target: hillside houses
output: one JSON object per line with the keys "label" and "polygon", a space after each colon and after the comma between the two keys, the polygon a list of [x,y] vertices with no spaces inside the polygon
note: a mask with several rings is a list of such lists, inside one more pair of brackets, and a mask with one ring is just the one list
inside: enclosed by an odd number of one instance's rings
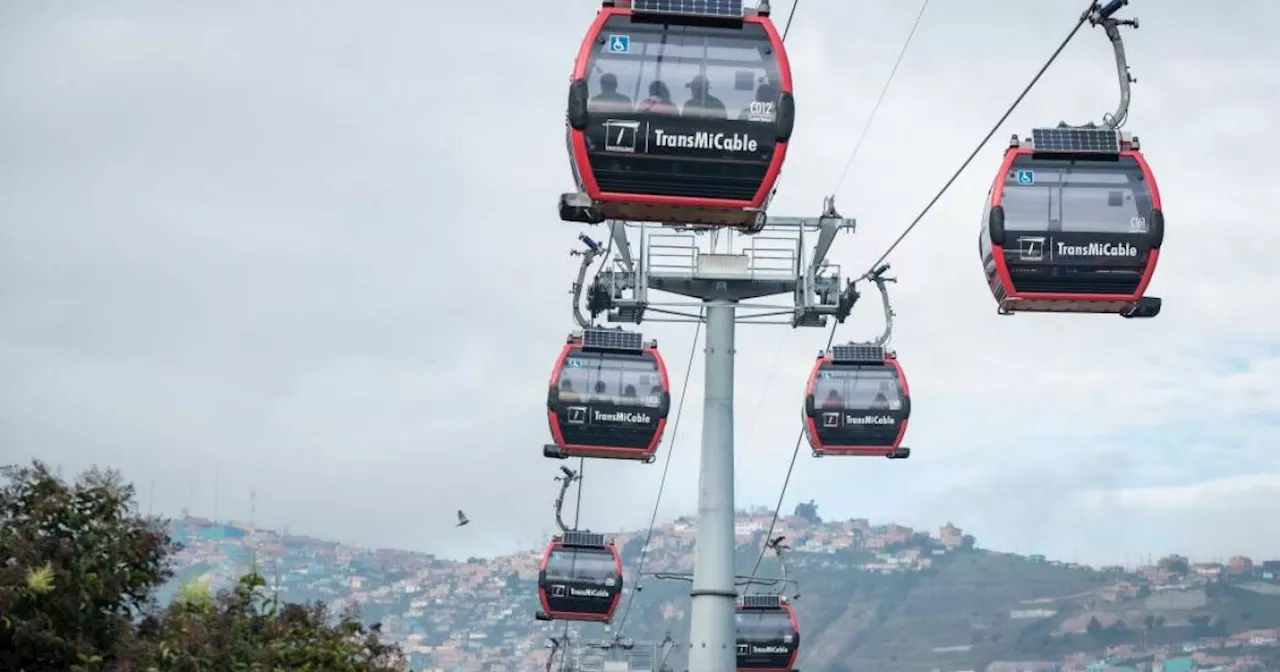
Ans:
{"label": "hillside houses", "polygon": [[[538,608],[535,587],[542,549],[492,558],[457,561],[409,551],[357,548],[306,537],[282,534],[241,523],[219,522],[189,517],[173,522],[173,537],[185,545],[177,558],[180,581],[200,580],[218,588],[228,586],[253,565],[265,576],[268,587],[290,600],[325,600],[335,608],[358,607],[363,619],[380,622],[385,636],[401,645],[417,669],[446,672],[543,670],[548,629],[531,618]],[[865,519],[823,522],[785,515],[778,520],[772,535],[783,535],[791,547],[789,565],[844,569],[886,575],[925,572],[974,541],[951,522],[939,528],[937,536],[898,524],[875,524]],[[1225,564],[1164,562],[1161,566],[1109,572],[1090,594],[1107,626],[1146,606],[1184,607],[1204,602],[1207,587],[1226,580],[1262,593],[1273,585],[1280,594],[1280,582],[1271,581],[1250,559],[1237,557]],[[1080,670],[1111,669],[1153,670],[1154,661],[1188,659],[1196,666],[1243,672],[1255,650],[1278,646],[1280,631],[1259,629],[1224,637],[1198,640],[1175,647],[1111,650],[1104,659],[1082,654],[1038,669]],[[646,571],[680,573],[692,569],[696,529],[694,519],[683,518],[658,526],[649,540]],[[741,513],[734,534],[743,552],[756,553],[773,521],[772,512]],[[648,619],[671,624],[688,616],[688,599],[679,589],[653,604]],[[642,531],[613,535],[629,569],[637,562],[647,535]],[[1009,618],[1031,620],[1053,617],[1060,606],[1036,604],[1011,610]],[[1074,632],[1084,632],[1088,615],[1070,626]],[[1145,659],[1147,667],[1126,665],[1129,659]],[[1066,566],[1035,555],[1029,561]]]}

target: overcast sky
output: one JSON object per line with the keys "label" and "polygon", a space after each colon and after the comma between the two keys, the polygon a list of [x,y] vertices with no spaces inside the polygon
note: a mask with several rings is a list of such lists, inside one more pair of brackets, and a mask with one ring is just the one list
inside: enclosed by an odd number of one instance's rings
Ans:
{"label": "overcast sky", "polygon": [[[255,489],[257,523],[349,542],[466,555],[535,547],[551,529],[557,464],[542,457],[546,376],[569,328],[574,236],[589,228],[557,221],[555,197],[572,186],[562,129],[571,60],[597,5],[589,0],[530,2],[131,1],[46,3],[0,0],[0,462],[41,458],[74,471],[96,463],[122,468],[154,511],[248,519]],[[864,516],[934,529],[949,520],[978,535],[980,545],[1092,561],[1121,561],[1178,550],[1203,557],[1280,554],[1280,280],[1275,121],[1280,113],[1280,5],[1266,0],[1217,3],[1135,1],[1142,29],[1125,32],[1136,84],[1128,129],[1140,136],[1162,190],[1169,231],[1152,291],[1167,302],[1158,320],[1128,321],[1112,316],[997,316],[978,263],[976,238],[983,201],[1009,133],[1066,119],[1079,124],[1115,107],[1112,55],[1100,30],[1084,31],[968,171],[891,259],[898,283],[895,343],[914,392],[910,461],[800,457],[785,506],[813,497],[826,517]],[[831,256],[853,273],[871,262],[927,202],[1071,27],[1081,0],[1012,3],[934,0],[837,200],[861,225]],[[815,215],[845,163],[920,5],[914,1],[805,0],[789,37],[799,117],[774,214]],[[802,386],[826,331],[743,326],[738,340],[738,505],[773,504],[795,442]],[[647,524],[662,464],[588,463],[582,522],[599,530]],[[698,357],[679,435],[661,512],[666,518],[694,511],[703,370]],[[663,346],[677,395],[690,350],[693,325],[645,325]],[[881,323],[871,300],[839,331],[839,340],[873,337]],[[475,522],[455,530],[458,507]]]}

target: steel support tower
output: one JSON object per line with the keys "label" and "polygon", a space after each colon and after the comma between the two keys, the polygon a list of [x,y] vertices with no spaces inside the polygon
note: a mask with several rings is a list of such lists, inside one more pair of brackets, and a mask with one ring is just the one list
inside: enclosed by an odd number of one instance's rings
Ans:
{"label": "steel support tower", "polygon": [[[734,405],[736,324],[787,324],[793,327],[823,327],[831,316],[843,323],[859,296],[852,282],[842,280],[839,267],[825,260],[837,233],[854,230],[855,221],[838,215],[829,196],[819,217],[770,217],[764,230],[749,237],[723,231],[614,221],[606,222],[615,254],[614,265],[587,285],[581,273],[575,288],[575,317],[584,328],[591,323],[578,309],[584,288],[591,317],[604,312],[610,322],[673,321],[704,321],[706,326],[704,415],[701,444],[695,568],[693,577],[688,662],[689,672],[734,672],[736,667],[735,588]],[[650,298],[653,290],[697,300],[660,302]],[[589,248],[583,269],[600,250],[600,245],[584,237]],[[789,304],[762,304],[760,299],[790,294]],[[639,232],[638,255],[629,241],[628,231]]]}

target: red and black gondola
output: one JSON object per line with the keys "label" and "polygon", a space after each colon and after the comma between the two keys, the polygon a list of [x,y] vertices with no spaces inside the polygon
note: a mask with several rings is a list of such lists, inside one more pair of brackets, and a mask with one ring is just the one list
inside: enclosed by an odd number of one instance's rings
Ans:
{"label": "red and black gondola", "polygon": [[759,229],[780,172],[795,121],[791,74],[783,40],[766,12],[744,8],[742,0],[606,0],[581,44],[572,76],[567,111],[567,138],[570,161],[579,192],[561,195],[559,216],[566,221],[592,223],[612,219]]}
{"label": "red and black gondola", "polygon": [[806,434],[816,457],[831,455],[879,456],[900,459],[910,457],[910,449],[901,445],[906,432],[911,409],[909,388],[906,377],[894,353],[879,344],[852,344],[833,346],[829,351],[819,354],[808,383],[804,406]]}
{"label": "red and black gondola", "polygon": [[1158,186],[1136,138],[1111,128],[1064,128],[1034,129],[1032,139],[1013,139],[990,191],[978,244],[988,283],[1002,314],[1022,312],[1113,313],[1128,317],[1152,318],[1159,314],[1162,300],[1144,295],[1155,271],[1164,234],[1164,220]]}
{"label": "red and black gondola", "polygon": [[623,590],[623,567],[620,555],[612,541],[606,542],[603,535],[578,531],[569,531],[552,539],[542,557],[538,580],[538,594],[542,610],[535,615],[538,620],[562,620],[610,622],[617,607]]}
{"label": "red and black gondola", "polygon": [[644,342],[640,333],[608,329],[587,329],[569,337],[557,360],[548,391],[548,416],[553,442],[544,448],[544,456],[559,459],[578,457],[629,459],[652,461],[664,432],[670,404],[669,383],[665,365],[655,342]]}
{"label": "red and black gondola", "polygon": [[751,595],[740,598],[736,608],[736,669],[740,672],[792,672],[797,662],[800,644],[800,633],[797,616],[793,607],[784,597],[773,595]]}

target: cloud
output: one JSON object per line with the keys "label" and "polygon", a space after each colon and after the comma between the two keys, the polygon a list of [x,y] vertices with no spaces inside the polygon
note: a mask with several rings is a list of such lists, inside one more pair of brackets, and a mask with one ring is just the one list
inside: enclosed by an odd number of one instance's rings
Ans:
{"label": "cloud", "polygon": [[[5,461],[37,456],[74,469],[101,462],[123,467],[155,510],[248,518],[272,525],[364,544],[405,546],[458,555],[533,547],[551,530],[556,466],[539,455],[546,436],[543,396],[552,360],[568,328],[573,236],[586,229],[557,221],[551,204],[571,184],[562,138],[565,79],[594,3],[554,3],[535,13],[513,2],[476,6],[217,3],[179,5],[129,2],[70,10],[12,3],[0,9],[0,445]],[[1280,378],[1273,304],[1280,233],[1266,217],[1278,146],[1269,128],[1280,104],[1274,5],[1256,2],[1229,7],[1135,7],[1143,28],[1125,35],[1137,83],[1130,122],[1157,172],[1171,229],[1152,292],[1167,299],[1164,315],[1147,323],[1108,317],[996,316],[975,255],[980,206],[1008,134],[1042,124],[1093,119],[1115,106],[1110,54],[1098,30],[1085,32],[894,255],[896,344],[915,394],[911,461],[812,459],[803,444],[785,505],[815,497],[825,515],[891,518],[929,528],[950,518],[993,543],[1111,556],[1183,547],[1222,556],[1275,533],[1260,496],[1195,489],[1198,482],[1271,471]],[[1062,1],[1012,9],[999,3],[931,6],[837,198],[841,211],[859,219],[858,233],[839,242],[830,257],[854,275],[871,263],[925,205],[1069,28],[1082,3]],[[912,3],[801,5],[790,38],[800,117],[774,213],[813,215],[835,183],[919,7]],[[738,332],[737,471],[739,504],[773,504],[796,442],[801,389],[826,332],[743,326]],[[692,380],[660,515],[688,514],[696,504],[703,362],[690,325],[654,323],[644,333],[660,340],[677,389],[693,352]],[[657,465],[589,463],[582,521],[598,530],[646,524],[662,469]],[[1182,527],[1172,521],[1213,511],[1255,521],[1254,533]],[[839,333],[839,340],[871,337],[881,325],[871,296]],[[1129,493],[1177,487],[1191,494],[1156,513]],[[460,530],[451,527],[458,507],[476,522]]]}

